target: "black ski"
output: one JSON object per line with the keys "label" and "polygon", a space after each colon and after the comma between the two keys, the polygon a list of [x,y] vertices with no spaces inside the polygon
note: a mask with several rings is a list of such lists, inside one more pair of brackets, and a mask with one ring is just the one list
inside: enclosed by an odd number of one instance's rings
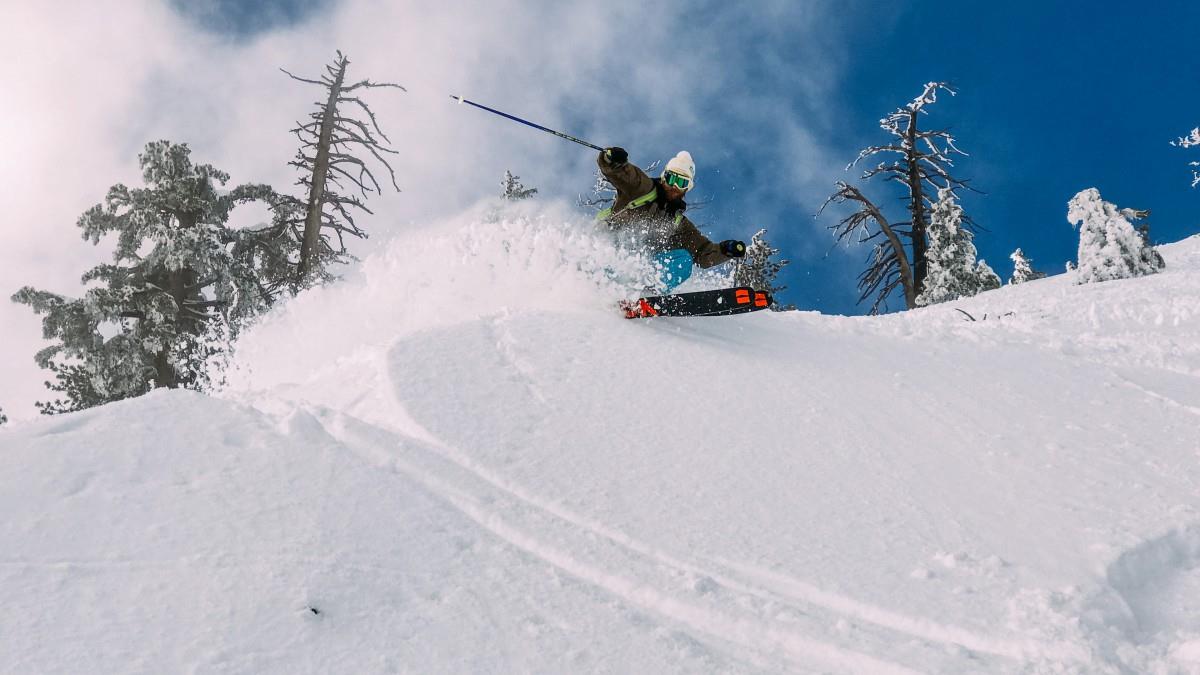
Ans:
{"label": "black ski", "polygon": [[621,307],[628,319],[662,316],[680,317],[695,316],[723,316],[757,311],[769,308],[773,300],[768,293],[747,287],[735,287],[723,289],[645,297],[629,301],[622,301]]}

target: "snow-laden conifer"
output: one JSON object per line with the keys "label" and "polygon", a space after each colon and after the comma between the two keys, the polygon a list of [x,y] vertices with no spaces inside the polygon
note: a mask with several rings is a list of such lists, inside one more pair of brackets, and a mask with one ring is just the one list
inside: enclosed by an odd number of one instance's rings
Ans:
{"label": "snow-laden conifer", "polygon": [[[1178,139],[1171,144],[1178,147],[1187,148],[1196,146],[1200,146],[1200,127],[1196,127],[1186,136]],[[1193,180],[1191,184],[1193,188],[1200,184],[1200,171],[1193,169]],[[1193,161],[1188,164],[1194,167],[1200,167],[1200,161]]]}
{"label": "snow-laden conifer", "polygon": [[503,199],[511,201],[517,201],[527,199],[532,197],[538,192],[537,188],[526,188],[522,183],[519,177],[506,170],[504,177],[501,183],[502,191],[501,195]]}
{"label": "snow-laden conifer", "polygon": [[1017,248],[1010,256],[1014,264],[1014,270],[1009,282],[1010,285],[1023,283],[1029,281],[1045,278],[1047,275],[1042,272],[1034,270],[1032,266],[1032,260],[1027,257],[1023,252],[1021,248]]}
{"label": "snow-laden conifer", "polygon": [[963,225],[964,215],[951,188],[941,188],[938,192],[939,199],[931,207],[928,231],[930,240],[926,255],[928,271],[924,290],[916,299],[917,306],[924,306],[972,296],[984,291],[999,288],[1001,284],[999,276],[982,260],[978,260],[972,233]]}
{"label": "snow-laden conifer", "polygon": [[54,343],[36,354],[38,364],[54,373],[56,382],[46,384],[64,398],[38,405],[45,414],[68,412],[142,394],[154,387],[207,388],[215,375],[207,366],[229,350],[237,326],[264,309],[271,301],[245,254],[259,230],[234,231],[225,226],[232,208],[247,201],[276,198],[275,192],[265,185],[243,185],[226,192],[217,189],[229,180],[229,175],[209,165],[192,165],[188,145],[159,141],[148,144],[139,158],[147,188],[111,187],[105,201],[84,212],[77,224],[94,245],[114,234],[113,262],[97,266],[83,275],[86,293],[77,299],[27,286],[12,297],[43,316],[43,336]]}
{"label": "snow-laden conifer", "polygon": [[1129,219],[1143,216],[1148,212],[1117,208],[1114,204],[1104,201],[1096,188],[1089,188],[1078,193],[1069,201],[1067,218],[1070,223],[1080,229],[1077,268],[1075,274],[1077,284],[1097,282],[1148,275],[1158,272],[1166,265],[1162,259],[1131,224]]}
{"label": "snow-laden conifer", "polygon": [[754,234],[743,259],[736,264],[733,271],[733,284],[739,286],[747,286],[776,295],[787,287],[777,284],[777,276],[790,260],[774,258],[780,252],[765,239],[766,230],[764,227]]}

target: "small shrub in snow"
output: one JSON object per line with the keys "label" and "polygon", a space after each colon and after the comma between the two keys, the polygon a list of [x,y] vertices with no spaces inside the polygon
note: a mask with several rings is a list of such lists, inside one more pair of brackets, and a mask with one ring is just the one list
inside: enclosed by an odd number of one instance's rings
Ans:
{"label": "small shrub in snow", "polygon": [[506,170],[504,178],[501,184],[502,188],[502,198],[506,200],[513,201],[528,199],[532,197],[538,192],[537,188],[526,188],[522,183],[519,177]]}
{"label": "small shrub in snow", "polygon": [[1026,257],[1021,248],[1017,248],[1010,257],[1014,264],[1014,271],[1009,281],[1009,285],[1018,284],[1047,277],[1045,273],[1037,271],[1032,268],[1032,261]]}
{"label": "small shrub in snow", "polygon": [[924,289],[915,301],[919,307],[972,296],[984,291],[1000,288],[1000,279],[985,261],[976,259],[977,253],[971,232],[963,226],[963,212],[950,188],[941,188],[939,192],[939,200],[932,206],[928,231],[930,240],[926,255],[928,270]]}
{"label": "small shrub in snow", "polygon": [[732,281],[734,285],[747,286],[776,295],[787,287],[777,284],[777,274],[791,261],[771,259],[780,251],[765,240],[765,227],[754,234],[743,259],[734,266]]}
{"label": "small shrub in snow", "polygon": [[1113,204],[1103,201],[1096,188],[1089,188],[1078,193],[1069,201],[1067,219],[1080,229],[1076,283],[1080,284],[1141,276],[1156,273],[1165,266],[1163,260],[1128,220],[1146,213],[1127,209],[1121,210]]}

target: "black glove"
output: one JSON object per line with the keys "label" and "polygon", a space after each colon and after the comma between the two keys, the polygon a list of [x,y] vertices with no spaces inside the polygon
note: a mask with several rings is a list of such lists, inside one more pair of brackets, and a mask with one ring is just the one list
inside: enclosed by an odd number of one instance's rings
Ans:
{"label": "black glove", "polygon": [[730,258],[741,258],[745,256],[746,252],[746,247],[743,241],[736,240],[726,240],[719,243],[721,253]]}
{"label": "black glove", "polygon": [[625,149],[618,147],[611,147],[604,150],[604,155],[606,159],[611,165],[618,166],[625,164],[628,160],[628,153]]}

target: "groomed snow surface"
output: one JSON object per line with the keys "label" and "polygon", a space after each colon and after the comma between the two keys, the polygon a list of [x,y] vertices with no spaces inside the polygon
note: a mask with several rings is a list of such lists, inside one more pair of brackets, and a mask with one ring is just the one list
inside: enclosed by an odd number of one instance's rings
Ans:
{"label": "groomed snow surface", "polygon": [[1200,673],[1200,236],[1160,248],[1168,268],[1157,276],[1076,287],[1065,274],[918,311],[873,318],[766,312],[735,317],[625,321],[613,307],[634,267],[602,238],[550,206],[503,212],[486,209],[400,234],[339,284],[308,293],[283,307],[244,337],[229,388],[218,399],[174,390],[0,430],[0,671],[17,673],[732,672],[933,673]]}

